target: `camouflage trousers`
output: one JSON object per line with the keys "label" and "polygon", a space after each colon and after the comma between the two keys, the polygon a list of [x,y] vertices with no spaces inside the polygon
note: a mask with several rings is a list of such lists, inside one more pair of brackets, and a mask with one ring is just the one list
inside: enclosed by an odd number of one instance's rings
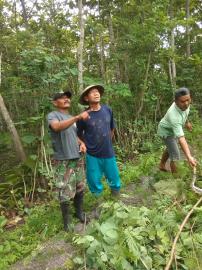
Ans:
{"label": "camouflage trousers", "polygon": [[63,161],[55,160],[53,165],[54,175],[54,184],[53,182],[54,188],[53,187],[54,193],[55,196],[56,194],[60,202],[64,202],[68,201],[73,198],[74,198],[75,194],[83,191],[85,187],[85,183],[84,160],[82,159],[75,159],[73,160],[65,160]]}

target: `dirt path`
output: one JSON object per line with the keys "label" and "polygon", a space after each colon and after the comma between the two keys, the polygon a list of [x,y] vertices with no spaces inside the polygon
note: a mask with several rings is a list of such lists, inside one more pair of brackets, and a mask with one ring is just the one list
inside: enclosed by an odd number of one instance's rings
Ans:
{"label": "dirt path", "polygon": [[42,246],[38,247],[38,249],[34,251],[35,255],[30,256],[26,258],[22,261],[17,262],[16,264],[12,266],[9,270],[46,270],[67,269],[66,265],[67,267],[68,262],[71,262],[71,259],[74,253],[74,250],[71,244],[61,239],[52,238]]}

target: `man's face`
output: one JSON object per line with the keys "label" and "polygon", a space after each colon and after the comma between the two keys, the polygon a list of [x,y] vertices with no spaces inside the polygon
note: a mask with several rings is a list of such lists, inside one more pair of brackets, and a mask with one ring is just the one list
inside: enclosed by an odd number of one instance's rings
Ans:
{"label": "man's face", "polygon": [[185,111],[189,106],[191,102],[191,98],[190,95],[185,95],[180,97],[176,100],[175,101],[176,105],[183,111]]}
{"label": "man's face", "polygon": [[85,97],[85,99],[89,104],[98,103],[100,102],[100,91],[99,93],[98,89],[94,88],[92,88]]}
{"label": "man's face", "polygon": [[57,108],[62,109],[68,109],[70,106],[71,102],[70,98],[69,98],[65,95],[61,97],[54,101],[53,102],[53,103]]}

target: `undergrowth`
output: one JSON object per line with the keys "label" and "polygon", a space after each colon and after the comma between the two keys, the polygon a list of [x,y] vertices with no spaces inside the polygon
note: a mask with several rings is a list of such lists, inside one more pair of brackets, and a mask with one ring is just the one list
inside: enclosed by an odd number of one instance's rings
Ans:
{"label": "undergrowth", "polygon": [[[186,162],[182,162],[179,166],[179,173],[174,177],[169,173],[163,173],[158,171],[157,165],[159,161],[160,151],[146,154],[139,154],[135,161],[125,162],[118,162],[121,174],[123,194],[125,188],[133,183],[135,187],[131,192],[133,197],[140,193],[141,177],[148,177],[149,181],[149,186],[146,192],[148,196],[152,196],[153,203],[150,205],[127,205],[121,202],[116,202],[110,201],[110,191],[104,182],[104,190],[102,198],[103,205],[103,209],[101,217],[98,221],[91,222],[87,229],[86,233],[82,236],[71,234],[64,234],[70,241],[73,236],[73,242],[78,252],[78,256],[74,260],[74,269],[81,269],[85,264],[92,269],[122,270],[127,269],[131,269],[142,270],[146,269],[159,270],[163,269],[168,258],[172,242],[179,225],[188,211],[195,202],[198,197],[190,190],[190,185],[192,177],[192,173]],[[25,224],[11,231],[5,230],[4,227],[6,221],[4,217],[0,215],[0,270],[7,270],[10,265],[27,256],[32,256],[41,244],[57,234],[62,230],[62,224],[61,215],[58,203],[52,201],[47,204],[39,205],[31,208],[25,220]],[[172,269],[189,270],[198,270],[202,269],[202,236],[202,207],[199,207],[190,220],[182,234],[177,247],[176,259]],[[85,209],[87,212],[92,211],[96,204],[97,199],[92,197],[91,193],[86,191],[85,202]],[[202,160],[200,151],[198,151],[197,158],[200,165]],[[198,177],[202,176],[201,167],[199,166],[198,173]],[[202,145],[197,139],[197,149]],[[189,138],[193,142],[194,136]],[[81,254],[85,254],[84,258]]]}
{"label": "undergrowth", "polygon": [[61,221],[60,214],[57,207],[55,203],[49,203],[51,204],[36,206],[31,209],[29,216],[27,216],[25,220],[25,224],[14,230],[10,231],[5,230],[0,236],[0,270],[7,270],[9,265],[15,262],[20,259],[25,257],[35,250],[39,244],[45,241],[56,234],[61,230]]}
{"label": "undergrowth", "polygon": [[[179,214],[184,215],[191,207],[191,205],[181,205],[179,210],[177,206],[170,208],[173,202],[167,197],[162,198],[156,197],[158,203],[151,209],[144,206],[139,207],[127,206],[120,202],[112,203],[108,202],[103,204],[103,212],[99,221],[96,221],[89,226],[85,235],[73,237],[74,243],[81,248],[79,254],[85,253],[85,262],[84,257],[78,256],[73,259],[76,265],[75,269],[82,269],[85,264],[91,269],[114,270],[141,270],[145,269],[152,270],[163,270],[169,257],[172,241],[178,229],[179,221]],[[180,238],[180,241],[177,246],[176,255],[176,260],[172,269],[190,270],[202,268],[202,228],[201,224],[202,212],[202,207],[200,207],[187,225]]]}

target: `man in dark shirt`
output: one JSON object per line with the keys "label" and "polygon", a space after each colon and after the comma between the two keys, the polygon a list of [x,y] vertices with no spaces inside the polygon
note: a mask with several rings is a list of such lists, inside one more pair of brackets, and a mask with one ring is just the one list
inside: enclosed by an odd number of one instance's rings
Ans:
{"label": "man in dark shirt", "polygon": [[85,144],[87,149],[86,162],[86,168],[87,182],[90,190],[93,194],[98,195],[102,192],[103,186],[101,180],[104,173],[108,184],[111,189],[112,195],[119,195],[120,187],[120,181],[119,172],[116,161],[113,147],[112,143],[112,139],[115,126],[113,116],[112,110],[108,106],[100,104],[100,100],[101,96],[104,92],[104,88],[100,85],[91,85],[84,90],[81,95],[80,100],[81,104],[89,106],[89,119],[82,120],[82,119],[77,122],[77,132],[78,136]]}
{"label": "man in dark shirt", "polygon": [[82,222],[86,221],[83,211],[84,181],[85,178],[84,169],[80,155],[80,152],[86,152],[85,144],[78,139],[76,132],[76,122],[81,119],[88,119],[89,115],[88,112],[84,112],[76,116],[70,116],[69,111],[72,93],[70,91],[56,93],[53,97],[53,104],[57,110],[48,114],[47,118],[54,152],[54,166],[53,166],[55,178],[54,179],[54,186],[57,190],[63,218],[64,226],[64,230],[68,231],[70,222],[69,205],[70,200],[73,199],[77,218]]}

